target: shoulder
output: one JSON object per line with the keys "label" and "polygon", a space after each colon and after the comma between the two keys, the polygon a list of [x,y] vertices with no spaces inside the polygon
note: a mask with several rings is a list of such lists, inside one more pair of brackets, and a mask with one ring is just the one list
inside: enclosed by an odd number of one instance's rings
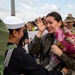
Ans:
{"label": "shoulder", "polygon": [[49,35],[51,34],[47,33],[43,35],[42,38],[43,39],[44,39]]}
{"label": "shoulder", "polygon": [[14,52],[16,52],[18,54],[22,54],[26,53],[26,50],[25,49],[21,47],[16,47],[18,48],[14,48]]}
{"label": "shoulder", "polygon": [[54,34],[46,33],[46,34],[42,36],[42,40],[44,40],[52,38],[53,39],[54,38]]}
{"label": "shoulder", "polygon": [[25,60],[26,63],[25,58],[28,62],[28,60],[31,61],[29,60],[34,58],[28,53],[27,53],[25,49],[21,47],[17,47],[19,48],[15,48],[13,54],[13,55],[22,60],[23,60],[22,64]]}

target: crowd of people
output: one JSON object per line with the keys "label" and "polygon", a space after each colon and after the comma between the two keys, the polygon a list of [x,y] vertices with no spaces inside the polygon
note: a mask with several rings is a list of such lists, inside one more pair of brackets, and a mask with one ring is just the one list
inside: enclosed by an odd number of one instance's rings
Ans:
{"label": "crowd of people", "polygon": [[[71,15],[73,14],[68,14],[68,15],[63,22],[62,20],[62,16],[57,12],[50,12],[45,16],[41,18],[41,17],[38,18],[33,21],[29,21],[29,22],[25,24],[21,19],[15,16],[9,16],[3,19],[3,23],[5,24],[9,31],[9,36],[7,44],[6,52],[5,54],[4,69],[3,71],[4,75],[75,75],[75,51],[72,50],[73,48],[68,49],[66,43],[65,45],[64,41],[68,43],[67,44],[71,45],[71,42],[63,39],[67,39],[65,34],[70,35],[75,35],[75,18]],[[32,32],[37,31],[37,33],[31,41],[30,43],[29,40],[28,32],[31,32],[32,30]],[[43,35],[43,34],[45,30],[49,31],[47,33]],[[73,43],[74,41],[74,40],[72,41]],[[38,59],[39,61],[36,60]],[[75,37],[73,38],[75,39]],[[61,43],[63,44],[60,44]],[[63,46],[64,45],[66,46]]]}

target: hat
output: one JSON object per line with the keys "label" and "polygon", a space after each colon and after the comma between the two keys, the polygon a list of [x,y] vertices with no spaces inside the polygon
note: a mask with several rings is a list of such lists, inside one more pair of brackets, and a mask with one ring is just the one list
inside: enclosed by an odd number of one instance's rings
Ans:
{"label": "hat", "polygon": [[66,17],[65,22],[73,22],[74,20],[74,18],[72,17]]}
{"label": "hat", "polygon": [[10,29],[16,29],[24,27],[25,23],[26,22],[24,22],[19,18],[15,16],[9,16],[4,19],[3,20],[3,21],[9,30]]}

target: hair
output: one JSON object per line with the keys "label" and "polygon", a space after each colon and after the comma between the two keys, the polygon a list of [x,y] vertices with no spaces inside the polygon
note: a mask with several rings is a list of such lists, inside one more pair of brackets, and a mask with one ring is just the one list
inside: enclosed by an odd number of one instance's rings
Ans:
{"label": "hair", "polygon": [[9,29],[9,33],[12,34],[14,30],[18,31],[22,28],[17,28],[19,29]]}
{"label": "hair", "polygon": [[73,16],[71,15],[73,14],[68,14],[68,17],[70,15],[71,18]]}
{"label": "hair", "polygon": [[55,20],[59,22],[61,20],[62,22],[62,18],[60,14],[56,12],[52,12],[48,14],[47,14],[46,18],[47,17],[51,16],[54,17]]}

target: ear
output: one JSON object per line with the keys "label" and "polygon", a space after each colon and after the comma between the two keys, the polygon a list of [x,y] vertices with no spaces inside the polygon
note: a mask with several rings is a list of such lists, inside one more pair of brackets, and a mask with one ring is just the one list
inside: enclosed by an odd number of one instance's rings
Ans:
{"label": "ear", "polygon": [[59,28],[62,24],[62,21],[59,21]]}
{"label": "ear", "polygon": [[13,36],[16,37],[18,34],[17,30],[14,30],[13,32]]}

